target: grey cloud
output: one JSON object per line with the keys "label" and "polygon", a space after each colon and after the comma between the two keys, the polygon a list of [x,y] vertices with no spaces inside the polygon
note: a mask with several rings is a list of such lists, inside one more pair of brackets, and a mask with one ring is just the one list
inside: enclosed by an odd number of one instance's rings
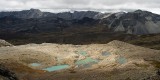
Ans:
{"label": "grey cloud", "polygon": [[112,10],[110,9],[117,10],[124,10],[124,9],[128,10],[133,9],[131,10],[140,9],[147,10],[160,14],[160,0],[0,0],[0,10],[20,10],[24,9],[37,8],[46,11],[53,11],[53,12],[57,10],[57,11],[70,10],[102,10]]}

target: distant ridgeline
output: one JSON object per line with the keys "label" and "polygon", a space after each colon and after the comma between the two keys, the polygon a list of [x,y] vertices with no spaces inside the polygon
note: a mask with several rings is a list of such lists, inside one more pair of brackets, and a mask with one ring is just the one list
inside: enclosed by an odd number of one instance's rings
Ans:
{"label": "distant ridgeline", "polygon": [[16,44],[21,44],[28,43],[36,41],[36,43],[48,42],[61,43],[70,43],[75,44],[79,43],[80,44],[92,42],[105,43],[112,40],[116,39],[121,40],[127,40],[132,38],[130,37],[135,38],[132,36],[138,35],[151,34],[160,33],[160,15],[152,13],[147,11],[137,10],[133,12],[127,12],[129,13],[124,12],[110,13],[103,13],[91,11],[76,11],[72,13],[70,12],[55,13],[45,12],[41,12],[40,10],[36,9],[32,9],[28,10],[9,12],[0,12],[0,38],[3,39],[8,40]]}

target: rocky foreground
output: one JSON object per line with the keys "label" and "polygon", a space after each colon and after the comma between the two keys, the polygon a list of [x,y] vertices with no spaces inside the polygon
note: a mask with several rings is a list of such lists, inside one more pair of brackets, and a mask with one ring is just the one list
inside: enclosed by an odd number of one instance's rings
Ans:
{"label": "rocky foreground", "polygon": [[64,45],[47,43],[39,44],[31,44],[16,46],[1,47],[0,50],[0,64],[1,62],[0,69],[0,80],[160,80],[160,70],[159,72],[160,66],[160,51],[133,45],[123,42],[115,40],[106,44],[100,44],[78,45],[74,45],[66,44]]}

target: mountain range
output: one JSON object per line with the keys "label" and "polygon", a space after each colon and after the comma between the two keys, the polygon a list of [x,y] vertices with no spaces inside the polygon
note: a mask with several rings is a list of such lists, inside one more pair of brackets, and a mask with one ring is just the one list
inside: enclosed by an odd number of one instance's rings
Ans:
{"label": "mountain range", "polygon": [[[32,9],[28,10],[19,11],[7,12],[0,12],[0,39],[11,40],[15,39],[14,40],[13,42],[17,41],[22,40],[31,40],[31,42],[36,40],[36,41],[41,43],[42,42],[69,43],[73,43],[75,39],[76,43],[82,43],[79,41],[86,42],[84,41],[90,42],[105,39],[109,40],[116,39],[124,40],[128,39],[128,35],[129,36],[129,40],[133,38],[134,38],[135,35],[140,35],[155,34],[160,33],[160,15],[156,14],[153,13],[148,11],[138,10],[131,12],[126,12],[108,13],[104,13],[92,11],[81,11],[67,12],[55,13],[47,12],[43,12],[38,9]],[[74,40],[71,39],[73,38]]]}
{"label": "mountain range", "polygon": [[[0,12],[0,17],[1,23],[0,27],[9,26],[14,26],[14,28],[23,26],[25,26],[21,28],[24,30],[25,28],[30,29],[31,27],[42,28],[47,27],[47,28],[55,30],[55,28],[64,28],[58,25],[63,25],[67,27],[72,27],[72,25],[84,26],[82,25],[85,24],[89,24],[93,26],[99,25],[103,25],[113,31],[123,31],[130,34],[147,34],[160,33],[160,15],[154,14],[150,12],[146,11],[139,10],[132,12],[124,13],[126,12],[110,13],[103,13],[91,11],[76,11],[72,13],[70,12],[55,13],[43,12],[37,9],[32,9],[28,10],[19,11],[11,12]],[[27,22],[28,26],[24,24],[26,24]],[[38,26],[34,26],[37,24]],[[36,24],[34,24],[35,22]],[[50,27],[48,26],[52,26]]]}
{"label": "mountain range", "polygon": [[38,9],[31,9],[29,10],[18,11],[10,12],[2,12],[0,13],[0,17],[10,16],[14,16],[14,17],[27,19],[32,18],[41,18],[48,17],[57,18],[61,18],[67,20],[77,19],[81,19],[85,17],[94,18],[95,17],[96,18],[100,12],[88,11],[79,11],[81,12],[75,11],[74,13],[68,12],[55,13],[47,12],[43,12]]}

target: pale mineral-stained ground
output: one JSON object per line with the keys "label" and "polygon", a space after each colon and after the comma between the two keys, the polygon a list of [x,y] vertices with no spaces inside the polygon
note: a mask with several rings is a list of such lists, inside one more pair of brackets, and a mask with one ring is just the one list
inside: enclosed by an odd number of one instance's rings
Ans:
{"label": "pale mineral-stained ground", "polygon": [[[21,80],[141,80],[146,79],[151,76],[157,76],[156,72],[160,67],[160,51],[133,45],[123,42],[115,40],[106,44],[93,44],[85,45],[57,44],[46,43],[40,44],[30,44],[17,46],[3,47],[0,48],[0,55],[1,63],[6,64],[9,62],[19,63],[17,64],[23,65],[31,69],[44,72],[43,73],[43,74],[28,74]],[[53,66],[57,66],[57,65],[62,66],[60,65],[65,65],[69,66],[63,69],[51,71],[47,70],[47,68]],[[20,72],[16,74],[19,77]],[[32,77],[26,77],[30,75],[32,75]],[[34,64],[36,65],[31,65]],[[23,75],[23,70],[22,73]]]}

